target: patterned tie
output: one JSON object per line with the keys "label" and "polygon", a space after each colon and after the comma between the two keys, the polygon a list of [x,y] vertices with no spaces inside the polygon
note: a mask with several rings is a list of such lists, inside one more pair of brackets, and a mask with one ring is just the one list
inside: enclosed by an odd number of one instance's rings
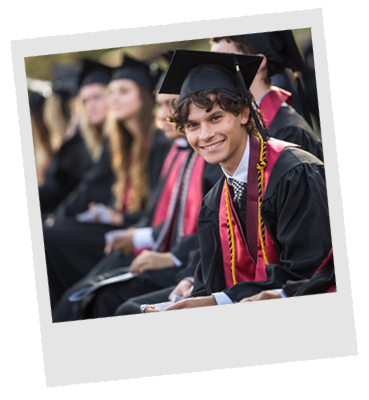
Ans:
{"label": "patterned tie", "polygon": [[233,200],[236,204],[237,202],[238,207],[241,207],[241,202],[242,196],[244,192],[246,189],[247,184],[243,182],[236,180],[232,178],[229,178],[229,181],[231,185],[232,185],[234,190],[234,195]]}

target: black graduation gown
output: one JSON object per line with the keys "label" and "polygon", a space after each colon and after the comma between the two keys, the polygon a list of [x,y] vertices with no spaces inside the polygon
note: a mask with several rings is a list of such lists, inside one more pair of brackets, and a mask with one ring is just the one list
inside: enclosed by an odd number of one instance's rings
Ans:
{"label": "black graduation gown", "polygon": [[287,296],[288,297],[309,295],[316,294],[321,294],[326,292],[333,287],[336,283],[335,277],[334,264],[332,259],[328,264],[314,275],[311,279],[307,279],[298,281],[292,281],[290,280],[285,283],[282,288]]}
{"label": "black graduation gown", "polygon": [[[65,291],[85,276],[104,256],[104,249],[105,245],[104,234],[109,231],[119,229],[124,229],[138,222],[144,214],[144,208],[134,213],[125,213],[123,225],[116,225],[93,223],[80,223],[73,217],[61,217],[56,219],[55,224],[51,227],[43,226],[46,261],[48,273],[49,288],[52,310]],[[107,185],[103,180],[104,175],[110,177],[107,173],[108,145],[106,144],[101,168],[98,168],[94,176],[91,171],[90,177],[97,179],[85,180],[78,194],[83,195],[81,199],[75,198],[75,202],[70,204],[75,212],[83,204],[87,206],[92,201],[97,201],[95,194],[101,189],[106,189],[111,186],[111,182]],[[151,143],[150,152],[150,184],[155,186],[166,154],[171,144],[167,139],[166,143],[158,130],[156,131]],[[153,191],[152,186],[148,190]]]}
{"label": "black graduation gown", "polygon": [[324,166],[322,162],[312,155],[300,149],[287,147],[282,152],[273,169],[264,195],[261,210],[262,218],[280,256],[281,265],[270,264],[266,267],[267,281],[251,282],[241,282],[230,288],[226,288],[223,266],[222,252],[219,231],[219,212],[220,198],[225,177],[223,177],[204,199],[199,214],[198,224],[201,255],[201,260],[196,269],[194,287],[191,296],[206,296],[218,292],[224,291],[232,301],[236,302],[265,290],[280,288],[289,280],[309,279],[326,258],[332,246],[331,239]]}
{"label": "black graduation gown", "polygon": [[[61,299],[55,308],[53,315],[53,322],[59,322],[69,320],[82,319],[92,317],[112,316],[117,308],[130,297],[136,296],[158,290],[166,287],[173,286],[176,282],[176,277],[182,268],[187,264],[190,251],[198,248],[199,244],[198,239],[198,234],[184,236],[170,247],[170,252],[173,254],[182,262],[183,267],[171,267],[156,271],[150,271],[139,276],[130,281],[110,285],[102,288],[95,292],[94,295],[78,303],[72,303],[68,301],[68,297],[77,290],[89,284],[90,280],[94,277],[113,270],[129,266],[132,260],[132,256],[127,257],[122,255],[116,251],[105,257],[82,279],[65,292]],[[212,165],[205,163],[202,179],[202,184],[203,194],[206,194],[214,185],[222,174],[221,169],[219,165]],[[147,211],[136,227],[150,226],[158,199],[164,186],[164,179],[157,186],[153,200],[153,205],[151,209]],[[160,226],[154,229],[153,234],[156,240],[160,230]]]}
{"label": "black graduation gown", "polygon": [[281,107],[268,128],[270,136],[282,140],[300,145],[302,149],[307,151],[314,155],[322,161],[324,162],[322,144],[308,123],[290,106],[285,107]]}
{"label": "black graduation gown", "polygon": [[70,217],[82,212],[88,208],[88,204],[93,201],[97,203],[109,204],[112,200],[111,187],[115,181],[115,177],[111,169],[110,158],[109,140],[105,139],[102,145],[103,147],[100,159],[96,162],[92,168],[83,175],[82,179],[78,185],[59,205],[53,213],[55,219],[59,219],[65,217]]}
{"label": "black graduation gown", "polygon": [[64,142],[52,159],[46,173],[45,183],[39,187],[39,197],[41,213],[43,215],[53,212],[63,199],[77,186],[81,179],[83,174],[93,166],[93,162],[79,131],[77,131],[73,137]]}

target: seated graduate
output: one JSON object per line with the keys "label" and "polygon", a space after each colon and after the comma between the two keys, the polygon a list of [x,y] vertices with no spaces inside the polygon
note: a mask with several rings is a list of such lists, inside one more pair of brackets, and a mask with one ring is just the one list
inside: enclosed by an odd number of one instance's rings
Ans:
{"label": "seated graduate", "polygon": [[[175,140],[165,160],[157,187],[153,196],[152,207],[134,227],[125,230],[109,244],[108,242],[105,251],[109,254],[94,267],[89,274],[65,293],[53,313],[53,322],[59,322],[69,320],[113,316],[116,309],[129,298],[175,285],[178,273],[186,266],[190,251],[198,248],[197,218],[203,196],[211,189],[222,175],[219,165],[210,165],[189,146],[187,140],[167,122],[166,117],[169,113],[169,104],[179,96],[157,94],[156,99],[159,107],[157,116],[167,137]],[[73,303],[67,299],[71,294],[87,286],[99,284],[104,280],[128,270],[136,275],[133,279],[104,286],[83,300]],[[132,262],[133,254],[136,256]]]}
{"label": "seated graduate", "polygon": [[[211,50],[217,52],[236,53],[250,55],[258,55],[263,57],[260,67],[250,87],[252,93],[263,115],[264,121],[270,136],[300,145],[302,149],[308,151],[323,161],[322,143],[312,129],[310,115],[302,85],[298,77],[298,72],[305,76],[306,69],[291,30],[211,38]],[[299,88],[300,100],[306,106],[303,107],[305,120],[291,105],[293,101],[291,93],[274,85],[271,78],[277,74],[283,72],[287,68],[294,72],[296,83]]]}
{"label": "seated graduate", "polygon": [[[170,119],[185,134],[190,145],[209,163],[220,164],[224,173],[223,177],[205,197],[201,206],[198,221],[201,260],[196,269],[194,287],[190,297],[165,309],[170,310],[232,303],[269,289],[279,289],[289,280],[310,279],[329,254],[332,247],[325,180],[324,164],[313,155],[300,149],[294,144],[268,137],[260,111],[248,89],[262,61],[262,57],[222,53],[176,50],[159,93],[181,94]],[[144,312],[154,311],[149,306]]]}
{"label": "seated graduate", "polygon": [[82,137],[78,125],[78,113],[75,106],[77,93],[76,89],[79,70],[78,66],[54,66],[55,76],[53,82],[53,94],[45,101],[44,116],[44,120],[49,131],[50,135],[50,143],[54,153],[47,168],[44,182],[39,187],[39,198],[42,217],[46,218],[48,214],[52,213],[60,203],[79,183],[84,173],[88,171],[93,165],[93,161],[90,155],[85,142]]}
{"label": "seated graduate", "polygon": [[53,225],[56,220],[69,216],[73,216],[86,210],[89,204],[93,201],[100,203],[107,204],[111,198],[111,187],[115,180],[110,164],[109,137],[109,132],[111,128],[111,120],[108,115],[108,108],[107,97],[108,93],[107,86],[110,80],[113,69],[103,64],[86,59],[82,61],[82,67],[78,77],[78,104],[80,111],[78,124],[81,135],[86,145],[88,151],[93,162],[93,166],[82,177],[80,182],[72,191],[47,218],[46,223],[49,226]]}
{"label": "seated graduate", "polygon": [[[161,154],[151,153],[155,158],[149,160],[150,144],[153,132],[153,113],[154,99],[152,91],[159,77],[159,72],[151,73],[150,66],[126,56],[123,65],[111,77],[111,69],[101,69],[100,65],[94,64],[92,70],[90,62],[82,73],[81,95],[85,94],[86,89],[102,84],[102,78],[110,81],[108,86],[110,110],[113,117],[109,139],[110,164],[115,176],[115,182],[111,189],[111,196],[114,200],[113,207],[92,203],[87,214],[93,217],[86,222],[80,219],[70,218],[59,220],[51,227],[44,226],[43,232],[51,302],[53,308],[63,293],[91,270],[94,265],[104,256],[104,234],[108,231],[128,226],[138,221],[148,203],[149,193],[149,177],[150,169],[154,170],[159,168],[150,165],[156,163],[162,164]],[[99,179],[95,181],[89,180],[90,187],[95,184],[101,188]],[[93,194],[95,190],[89,190],[87,194]],[[94,208],[98,208],[98,213],[94,213]]]}

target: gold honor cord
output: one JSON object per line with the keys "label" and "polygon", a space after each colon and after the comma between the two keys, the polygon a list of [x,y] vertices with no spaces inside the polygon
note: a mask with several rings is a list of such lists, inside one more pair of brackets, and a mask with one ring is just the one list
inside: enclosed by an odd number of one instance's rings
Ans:
{"label": "gold honor cord", "polygon": [[258,174],[258,194],[259,192],[258,201],[258,212],[259,232],[260,240],[264,258],[267,266],[269,263],[266,252],[265,239],[265,230],[264,223],[261,216],[261,208],[262,198],[264,183],[264,170],[266,166],[266,159],[265,161],[266,153],[266,141],[264,141],[259,132],[257,135],[260,141],[260,154],[259,163],[257,164]]}
{"label": "gold honor cord", "polygon": [[[266,265],[270,264],[266,253],[265,238],[265,230],[264,223],[261,217],[261,213],[260,209],[262,201],[262,197],[264,182],[264,170],[266,166],[266,141],[264,141],[259,133],[256,135],[259,137],[261,145],[260,148],[260,156],[259,161],[257,165],[258,173],[258,217],[259,233],[262,250]],[[236,276],[235,271],[235,261],[236,257],[235,250],[235,243],[233,225],[232,227],[231,213],[229,199],[229,193],[227,179],[225,181],[225,193],[226,205],[227,219],[228,233],[230,253],[231,263],[232,276],[234,285],[237,284]]]}
{"label": "gold honor cord", "polygon": [[226,203],[227,219],[228,233],[230,252],[231,264],[232,276],[234,285],[237,284],[236,276],[235,271],[235,247],[234,232],[231,219],[231,213],[229,199],[229,195],[227,179],[225,181],[225,195]]}

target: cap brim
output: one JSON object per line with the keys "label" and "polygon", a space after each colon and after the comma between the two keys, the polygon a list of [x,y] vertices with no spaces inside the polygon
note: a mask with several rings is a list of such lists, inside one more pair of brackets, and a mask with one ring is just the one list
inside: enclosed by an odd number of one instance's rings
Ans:
{"label": "cap brim", "polygon": [[158,93],[176,94],[180,93],[183,82],[191,70],[196,67],[202,65],[216,65],[225,68],[234,74],[236,74],[235,63],[235,57],[238,62],[240,69],[243,75],[247,88],[249,88],[259,68],[263,58],[259,56],[235,54],[231,53],[224,53],[205,51],[195,51],[191,50],[177,49],[174,54],[171,61],[165,76],[161,87]]}

